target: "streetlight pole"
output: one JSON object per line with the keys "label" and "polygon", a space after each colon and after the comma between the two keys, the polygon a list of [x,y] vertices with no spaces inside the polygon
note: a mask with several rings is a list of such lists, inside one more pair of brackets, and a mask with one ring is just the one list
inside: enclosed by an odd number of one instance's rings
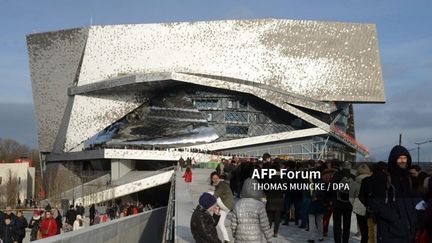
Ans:
{"label": "streetlight pole", "polygon": [[432,143],[432,140],[426,140],[428,141],[418,142],[413,143],[417,145],[418,159],[418,166],[420,162],[420,145],[428,143]]}

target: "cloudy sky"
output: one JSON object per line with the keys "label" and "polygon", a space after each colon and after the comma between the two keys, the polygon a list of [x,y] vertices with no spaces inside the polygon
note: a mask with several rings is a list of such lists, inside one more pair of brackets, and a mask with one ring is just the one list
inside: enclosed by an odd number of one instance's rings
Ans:
{"label": "cloudy sky", "polygon": [[[83,26],[105,24],[149,23],[159,22],[261,18],[278,18],[371,23],[377,24],[378,37],[385,83],[387,104],[364,104],[355,106],[356,131],[358,140],[370,149],[373,157],[379,160],[386,160],[390,148],[398,142],[399,133],[403,133],[403,145],[410,149],[415,147],[414,142],[420,142],[432,139],[432,29],[432,0],[418,0],[413,1],[399,0],[348,0],[332,1],[300,0],[296,1],[284,0],[279,1],[265,0],[258,1],[252,0],[237,1],[233,0],[190,0],[176,1],[151,0],[123,1],[106,0],[90,1],[73,0],[54,1],[40,0],[36,1],[0,0],[0,137],[15,139],[32,147],[37,148],[36,132],[25,36],[28,34]],[[421,161],[432,161],[432,142],[421,146]],[[417,161],[417,150],[412,150],[414,160]]]}

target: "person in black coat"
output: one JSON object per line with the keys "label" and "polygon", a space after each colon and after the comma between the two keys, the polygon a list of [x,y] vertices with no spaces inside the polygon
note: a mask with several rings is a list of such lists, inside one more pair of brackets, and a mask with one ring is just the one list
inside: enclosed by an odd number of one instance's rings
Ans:
{"label": "person in black coat", "polygon": [[53,213],[53,217],[55,220],[57,224],[57,230],[56,234],[60,234],[61,232],[62,227],[63,229],[63,225],[62,221],[63,223],[62,215],[60,211],[56,206],[52,211]]}
{"label": "person in black coat", "polygon": [[[333,192],[333,198],[332,202],[333,208],[333,219],[334,225],[333,229],[334,233],[334,239],[335,243],[341,243],[339,242],[347,243],[349,242],[352,212],[353,208],[349,199],[349,190],[338,190]],[[351,172],[351,165],[348,161],[342,164],[342,169],[334,174],[332,180],[333,183],[348,183],[355,180],[355,176]]]}
{"label": "person in black coat", "polygon": [[2,215],[0,213],[0,220],[1,220],[0,222],[3,223],[6,217],[10,218],[10,219],[13,225],[16,219],[16,215],[12,212],[12,208],[9,206],[8,205]]}
{"label": "person in black coat", "polygon": [[20,209],[18,212],[17,210],[17,216],[15,220],[15,226],[18,234],[18,238],[17,242],[20,243],[22,243],[24,238],[25,238],[26,231],[25,231],[28,225],[28,223],[26,219],[23,215],[23,213]]}
{"label": "person in black coat", "polygon": [[199,204],[194,211],[192,215],[190,225],[191,231],[196,243],[221,243],[218,237],[216,227],[219,221],[217,202],[215,198],[211,194],[207,193],[203,193],[199,199]]}
{"label": "person in black coat", "polygon": [[80,205],[76,207],[77,214],[78,214],[84,217],[85,211],[85,209],[83,205],[82,204],[81,202]]}
{"label": "person in black coat", "polygon": [[95,215],[96,213],[95,204],[92,204],[89,210],[90,225],[93,225],[94,223]]}
{"label": "person in black coat", "polygon": [[411,177],[413,189],[418,199],[418,202],[420,202],[425,193],[424,181],[428,176],[428,174],[422,171],[421,167],[418,165],[412,165],[409,170]]}
{"label": "person in black coat", "polygon": [[41,221],[42,220],[39,214],[39,211],[34,209],[33,216],[30,221],[27,227],[31,229],[30,237],[30,241],[34,241],[37,240],[37,234],[39,230]]}
{"label": "person in black coat", "polygon": [[[269,221],[271,227],[274,222],[273,232],[275,237],[277,237],[282,213],[284,208],[284,191],[281,187],[277,190],[269,190],[265,191],[266,196],[267,200],[266,205],[266,210]],[[271,166],[271,168],[279,172],[269,180],[270,183],[274,183],[276,185],[282,185],[284,182],[284,180],[280,178],[280,165],[278,162],[274,162]]]}
{"label": "person in black coat", "polygon": [[374,164],[372,168],[372,175],[363,179],[361,183],[360,189],[358,197],[361,202],[366,208],[366,215],[370,224],[368,225],[369,229],[368,238],[371,239],[375,239],[376,233],[376,222],[374,214],[371,208],[369,202],[371,198],[375,195],[379,194],[380,190],[376,185],[385,185],[387,180],[387,163],[383,162],[379,162]]}
{"label": "person in black coat", "polygon": [[77,214],[77,213],[73,205],[70,205],[69,209],[66,213],[66,219],[65,223],[70,224],[68,225],[72,226],[76,218]]}
{"label": "person in black coat", "polygon": [[0,239],[1,239],[3,243],[13,243],[18,242],[19,238],[18,233],[16,226],[12,223],[11,216],[9,215],[5,215],[4,218],[4,222],[0,222]]}
{"label": "person in black coat", "polygon": [[409,173],[409,169],[412,161],[409,152],[402,146],[398,145],[391,150],[388,161],[388,172],[385,178],[386,183],[373,185],[376,187],[375,191],[368,200],[368,205],[372,210],[376,219],[377,227],[377,243],[407,243],[414,242],[417,221],[415,207],[415,195],[412,188],[412,184]]}

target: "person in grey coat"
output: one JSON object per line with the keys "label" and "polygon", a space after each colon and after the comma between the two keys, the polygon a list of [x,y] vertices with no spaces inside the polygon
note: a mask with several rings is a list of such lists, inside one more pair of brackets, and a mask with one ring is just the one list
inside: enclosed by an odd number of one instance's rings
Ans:
{"label": "person in grey coat", "polygon": [[235,205],[232,213],[231,226],[233,236],[236,243],[261,243],[272,242],[272,233],[266,212],[265,204],[261,200],[264,196],[263,191],[255,190],[253,184],[257,185],[258,181],[254,179],[247,178],[244,183],[241,194],[241,198]]}

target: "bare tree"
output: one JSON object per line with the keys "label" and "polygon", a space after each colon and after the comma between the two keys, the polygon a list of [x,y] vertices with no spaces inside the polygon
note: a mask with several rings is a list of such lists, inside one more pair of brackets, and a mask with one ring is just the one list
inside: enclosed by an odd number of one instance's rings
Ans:
{"label": "bare tree", "polygon": [[0,208],[5,208],[7,206],[6,203],[6,197],[5,199],[6,191],[6,187],[4,183],[3,183],[1,184],[0,185]]}
{"label": "bare tree", "polygon": [[7,163],[13,163],[17,158],[24,157],[29,157],[31,154],[31,150],[28,146],[20,144],[20,143],[14,140],[10,139],[1,139],[0,137],[0,162]]}
{"label": "bare tree", "polygon": [[13,171],[9,169],[5,183],[1,185],[0,191],[1,195],[0,200],[3,205],[1,206],[7,205],[11,206],[15,206],[17,202],[17,197],[18,199],[20,189],[19,180],[16,174],[12,172]]}

